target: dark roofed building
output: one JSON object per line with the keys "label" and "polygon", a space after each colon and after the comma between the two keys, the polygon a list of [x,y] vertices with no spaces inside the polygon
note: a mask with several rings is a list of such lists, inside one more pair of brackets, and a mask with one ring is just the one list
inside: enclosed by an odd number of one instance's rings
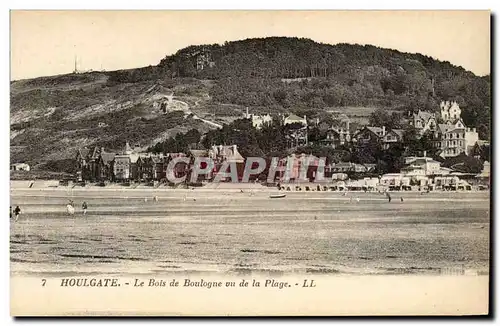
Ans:
{"label": "dark roofed building", "polygon": [[95,146],[91,148],[84,147],[77,150],[77,153],[75,158],[77,167],[77,175],[78,179],[83,180],[89,180],[94,181],[99,179],[99,157],[101,152],[101,148]]}
{"label": "dark roofed building", "polygon": [[357,143],[359,145],[366,145],[372,143],[378,143],[382,141],[386,133],[385,126],[382,127],[366,126],[365,127],[358,131],[353,137],[353,141]]}
{"label": "dark roofed building", "polygon": [[102,149],[98,161],[98,174],[99,178],[98,179],[102,181],[107,180],[112,180],[114,179],[113,170],[113,161],[116,155],[115,153],[108,153],[104,152],[104,149]]}
{"label": "dark roofed building", "polygon": [[422,134],[426,132],[427,131],[435,131],[437,123],[436,117],[435,113],[419,110],[415,113],[413,113],[409,120],[409,124],[415,128]]}
{"label": "dark roofed building", "polygon": [[386,133],[383,137],[383,147],[384,149],[388,149],[392,145],[400,143],[404,142],[403,141],[404,133],[404,129],[391,129],[390,131]]}

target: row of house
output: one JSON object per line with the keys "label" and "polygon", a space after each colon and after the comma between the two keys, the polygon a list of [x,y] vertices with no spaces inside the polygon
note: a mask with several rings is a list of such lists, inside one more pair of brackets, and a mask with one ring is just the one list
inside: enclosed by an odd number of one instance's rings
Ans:
{"label": "row of house", "polygon": [[[189,154],[179,153],[159,154],[137,153],[126,143],[123,151],[116,153],[109,153],[98,147],[80,149],[77,154],[77,160],[80,180],[99,181],[111,180],[116,182],[139,181],[161,181],[167,178],[167,167],[173,158],[186,157],[188,162],[180,162],[176,164],[172,172],[176,178],[187,177],[189,181],[195,159],[200,157],[213,159],[214,165],[208,174],[199,176],[198,181],[208,181],[212,180],[223,164],[227,162],[236,164],[238,177],[240,181],[244,172],[245,160],[238,151],[237,145],[225,146],[221,145],[213,146],[208,150],[191,150]],[[337,184],[341,181],[349,182],[346,186],[334,188],[341,190],[374,190],[381,187],[390,190],[403,190],[415,187],[426,189],[435,189],[466,190],[470,189],[471,185],[459,177],[463,174],[441,166],[439,162],[425,155],[421,157],[406,157],[403,167],[399,173],[392,173],[377,177],[372,177],[354,181],[349,178],[353,174],[369,174],[375,172],[375,164],[358,164],[350,162],[332,163],[324,166],[322,171],[323,175],[321,180],[330,184]],[[320,163],[320,159],[312,155],[308,155],[303,154],[292,154],[279,160],[273,181],[280,183],[295,183],[299,185],[304,182],[311,182],[317,180]],[[475,176],[476,180],[484,180],[488,185],[490,175],[488,162],[485,162],[483,171]],[[201,168],[207,168],[202,162]],[[303,168],[307,161],[307,169]],[[228,177],[221,181],[229,181]],[[267,180],[268,175],[264,174]]]}
{"label": "row of house", "polygon": [[[237,164],[238,169],[242,171],[244,164],[244,159],[239,152],[236,145],[228,146],[214,146],[209,150],[191,150],[189,154],[181,153],[156,154],[140,152],[132,148],[127,141],[122,151],[117,153],[107,152],[102,147],[84,148],[78,150],[76,155],[77,173],[77,178],[82,181],[113,181],[117,182],[138,181],[158,181],[167,179],[167,167],[172,160],[181,157],[186,157],[190,163],[180,162],[175,165],[172,172],[174,177],[179,178],[190,175],[191,171],[192,165],[197,157],[206,157],[212,159],[215,164],[213,172],[208,175],[203,177],[208,179],[212,178],[214,173],[221,167],[224,162],[233,162]],[[201,168],[206,168],[203,162]]]}
{"label": "row of house", "polygon": [[[440,115],[431,112],[421,111],[413,112],[408,118],[408,124],[416,129],[419,136],[428,134],[439,155],[444,158],[457,156],[462,153],[470,154],[475,144],[480,142],[476,128],[468,128],[461,117],[461,110],[457,102],[442,101],[440,105]],[[378,142],[384,150],[395,144],[403,142],[404,129],[388,129],[384,126],[366,126],[359,128],[351,128],[351,120],[342,113],[333,125],[327,127],[325,138],[319,141],[322,145],[334,148],[351,142],[360,146]],[[291,130],[288,136],[288,148],[308,145],[308,121],[306,115],[302,118],[290,113],[290,115],[280,117],[285,124],[298,123],[304,127],[295,130]],[[272,122],[272,118],[269,114],[263,115],[248,114],[248,108],[245,117],[251,119],[253,127],[260,129],[264,124]]]}
{"label": "row of house", "polygon": [[[348,173],[353,172],[367,172],[374,171],[374,166],[363,165],[346,162],[337,163],[325,166],[324,173],[325,180],[327,184],[323,186],[317,186],[318,189],[308,185],[298,178],[300,164],[296,165],[289,176],[289,182],[297,181],[295,185],[291,185],[281,184],[281,190],[293,191],[322,190],[354,191],[361,190],[368,191],[381,190],[472,190],[472,184],[485,185],[489,184],[490,172],[490,166],[488,162],[485,162],[483,171],[479,174],[475,175],[469,175],[454,171],[448,168],[442,167],[440,162],[436,161],[431,158],[425,156],[419,157],[405,157],[404,166],[399,173],[391,173],[373,177],[366,177],[359,179],[350,179]],[[313,164],[309,168],[307,176],[310,182],[313,180],[317,171],[317,166]],[[303,160],[303,155],[296,155],[295,157],[298,162]],[[278,181],[285,181],[283,173],[280,173]],[[317,158],[312,157],[311,162],[315,162]],[[467,176],[469,181],[462,179]]]}

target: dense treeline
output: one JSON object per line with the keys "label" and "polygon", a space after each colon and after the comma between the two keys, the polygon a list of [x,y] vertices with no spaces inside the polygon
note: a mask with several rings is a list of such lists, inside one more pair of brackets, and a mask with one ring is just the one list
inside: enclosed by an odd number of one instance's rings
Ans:
{"label": "dense treeline", "polygon": [[[478,127],[481,138],[489,139],[490,129],[490,91],[491,85],[489,76],[478,77],[460,67],[419,54],[411,54],[367,45],[363,46],[346,44],[330,45],[318,43],[308,39],[273,37],[250,39],[217,45],[190,46],[162,60],[158,68],[168,77],[191,77],[217,80],[216,86],[210,91],[215,102],[254,106],[267,107],[271,110],[292,107],[310,107],[320,109],[327,107],[364,106],[389,107],[404,110],[420,110],[437,111],[441,100],[457,100],[462,107],[465,124]],[[203,69],[196,65],[198,61],[214,63],[204,65]]]}
{"label": "dense treeline", "polygon": [[[239,119],[229,124],[225,124],[222,129],[211,130],[203,138],[198,131],[193,129],[185,133],[178,133],[175,137],[171,137],[164,142],[160,142],[148,149],[149,152],[160,153],[173,153],[182,152],[188,154],[190,149],[209,149],[214,145],[237,145],[240,153],[245,157],[261,157],[265,158],[278,157],[284,157],[293,153],[302,153],[311,154],[317,157],[325,157],[328,164],[342,162],[350,162],[362,164],[376,164],[376,173],[398,173],[404,165],[403,156],[420,156],[425,152],[429,156],[444,162],[440,157],[436,156],[436,150],[428,134],[417,138],[417,131],[411,127],[405,127],[403,141],[392,146],[388,149],[383,149],[379,143],[375,142],[362,146],[347,144],[336,148],[321,146],[319,137],[312,142],[308,146],[291,149],[287,148],[287,135],[289,130],[293,125],[284,125],[280,123],[265,125],[260,130],[253,128],[251,122],[246,119]],[[482,166],[482,161],[489,159],[489,148],[477,146],[474,155],[480,156],[480,160],[471,157],[466,160],[467,172],[480,173]],[[460,157],[451,161],[455,164],[463,161]],[[309,134],[315,133],[312,127]]]}

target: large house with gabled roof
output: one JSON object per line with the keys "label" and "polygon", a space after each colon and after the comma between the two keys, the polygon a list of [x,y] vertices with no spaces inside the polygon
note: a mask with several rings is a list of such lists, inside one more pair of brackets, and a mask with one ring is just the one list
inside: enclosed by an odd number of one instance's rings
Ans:
{"label": "large house with gabled roof", "polygon": [[306,116],[302,118],[292,113],[285,117],[284,117],[283,121],[285,126],[291,126],[287,130],[286,139],[287,137],[287,147],[291,148],[303,146],[307,146],[308,142],[308,124]]}
{"label": "large house with gabled roof", "polygon": [[478,134],[475,128],[470,128],[466,127],[461,119],[459,119],[453,123],[449,121],[443,124],[439,124],[437,129],[433,135],[434,145],[438,150],[438,154],[442,157],[451,157],[456,156],[462,153],[470,154],[475,144],[478,140]]}
{"label": "large house with gabled roof", "polygon": [[413,113],[408,122],[412,126],[418,131],[421,136],[428,131],[432,132],[436,130],[437,123],[437,119],[435,113],[419,110]]}
{"label": "large house with gabled roof", "polygon": [[306,126],[308,125],[306,116],[305,116],[302,118],[292,113],[290,114],[284,118],[284,125],[290,125],[288,124],[298,123],[304,125],[302,126]]}
{"label": "large house with gabled roof", "polygon": [[382,138],[383,145],[383,149],[389,149],[392,145],[400,143],[403,143],[404,139],[404,130],[402,129],[390,129]]}
{"label": "large house with gabled roof", "polygon": [[465,124],[461,117],[461,110],[457,102],[442,101],[440,105],[442,123],[438,123],[436,130],[432,133],[432,137],[434,145],[438,150],[438,154],[443,158],[456,156],[462,153],[469,155],[472,151],[473,147],[479,139],[478,134],[475,128],[468,128]]}
{"label": "large house with gabled roof", "polygon": [[360,146],[376,143],[380,143],[386,134],[386,130],[385,126],[380,127],[374,126],[366,126],[354,134],[353,138],[353,142]]}
{"label": "large house with gabled roof", "polygon": [[99,171],[98,166],[99,162],[99,157],[102,149],[96,146],[90,148],[86,147],[78,149],[75,159],[76,162],[77,178],[81,180],[99,180]]}

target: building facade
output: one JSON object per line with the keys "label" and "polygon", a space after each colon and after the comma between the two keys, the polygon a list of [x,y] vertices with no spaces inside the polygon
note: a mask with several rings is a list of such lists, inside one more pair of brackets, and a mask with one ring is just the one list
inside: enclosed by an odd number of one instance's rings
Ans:
{"label": "building facade", "polygon": [[28,164],[24,163],[15,163],[10,165],[10,170],[13,171],[30,171],[30,166]]}
{"label": "building facade", "polygon": [[356,144],[361,146],[376,143],[382,142],[383,138],[386,134],[386,130],[385,126],[380,127],[370,126],[366,126],[353,135],[353,140]]}
{"label": "building facade", "polygon": [[424,111],[418,110],[417,112],[413,112],[408,122],[410,126],[413,126],[418,132],[421,135],[428,131],[435,131],[438,123],[437,118],[435,113]]}
{"label": "building facade", "polygon": [[382,138],[383,145],[383,149],[388,149],[393,145],[402,143],[404,139],[403,140],[404,134],[404,130],[400,129],[391,129],[390,131],[385,134]]}

